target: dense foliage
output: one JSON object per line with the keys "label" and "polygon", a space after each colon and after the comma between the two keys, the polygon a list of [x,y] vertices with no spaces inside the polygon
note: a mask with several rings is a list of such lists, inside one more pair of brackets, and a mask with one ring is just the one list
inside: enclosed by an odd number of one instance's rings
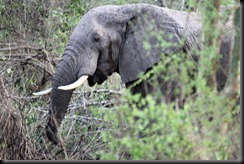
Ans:
{"label": "dense foliage", "polygon": [[[237,101],[240,96],[240,2],[232,0],[218,1],[170,0],[93,0],[89,1],[83,0],[0,0],[0,109],[0,159],[5,160],[39,159],[76,160],[92,159],[105,160],[123,160],[127,159],[140,160],[241,160],[240,109],[240,105]],[[149,3],[170,8],[191,12],[196,10],[203,18],[204,28],[203,39],[203,51],[196,53],[203,58],[198,65],[198,72],[193,71],[196,66],[195,63],[178,54],[173,55],[160,63],[139,80],[151,77],[151,83],[157,86],[156,77],[165,74],[165,80],[173,79],[180,82],[181,95],[184,100],[184,105],[172,103],[168,103],[165,97],[159,93],[142,98],[139,94],[133,95],[123,85],[118,74],[114,74],[101,85],[96,85],[92,87],[85,85],[74,92],[67,114],[60,128],[60,136],[64,142],[56,147],[47,140],[45,133],[46,118],[50,103],[49,95],[41,97],[32,95],[32,93],[49,87],[58,62],[68,41],[69,36],[82,15],[94,7],[107,4],[119,4],[138,3],[140,2]],[[231,54],[231,69],[228,82],[223,90],[219,93],[216,87],[216,80],[213,75],[218,65],[220,36],[224,33],[224,24],[229,20],[228,15],[234,15],[235,40]],[[222,7],[226,9],[221,15],[217,11]],[[188,71],[195,72],[193,76],[189,76]],[[196,90],[195,94],[191,94],[193,86]],[[143,106],[144,110],[139,109]]]}

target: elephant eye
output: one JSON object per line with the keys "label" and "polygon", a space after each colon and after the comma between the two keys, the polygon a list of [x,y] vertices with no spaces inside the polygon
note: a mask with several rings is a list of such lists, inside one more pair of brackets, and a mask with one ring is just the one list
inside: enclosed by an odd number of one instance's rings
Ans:
{"label": "elephant eye", "polygon": [[100,38],[98,34],[95,34],[93,37],[94,42],[98,42],[100,39]]}

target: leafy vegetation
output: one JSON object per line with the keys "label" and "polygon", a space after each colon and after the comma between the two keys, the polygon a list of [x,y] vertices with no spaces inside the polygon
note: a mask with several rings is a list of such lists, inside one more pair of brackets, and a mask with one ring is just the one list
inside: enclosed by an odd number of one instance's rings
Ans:
{"label": "leafy vegetation", "polygon": [[[240,129],[240,104],[236,103],[240,93],[240,2],[231,0],[219,1],[170,0],[166,1],[156,0],[145,1],[141,0],[101,0],[97,1],[75,0],[53,0],[49,1],[43,0],[0,0],[0,93],[0,159],[5,160],[41,159],[46,160],[54,159],[59,160],[82,160],[86,159],[101,160],[125,160],[129,159],[136,160],[241,160],[240,147],[241,140]],[[167,103],[167,98],[158,93],[141,98],[140,94],[132,95],[123,85],[118,74],[114,74],[101,85],[90,87],[86,85],[74,92],[69,107],[67,114],[60,128],[60,136],[64,142],[57,146],[51,144],[47,139],[45,133],[46,118],[50,103],[49,95],[41,97],[33,96],[33,92],[39,91],[50,86],[53,75],[71,33],[82,15],[94,7],[107,4],[119,4],[138,3],[140,2],[149,3],[170,8],[191,12],[196,11],[203,17],[204,25],[204,34],[203,51],[197,53],[201,58],[198,68],[198,72],[194,72],[196,64],[183,55],[175,54],[160,63],[145,75],[141,75],[141,79],[148,79],[153,74],[151,81],[152,85],[158,85],[157,78],[163,74],[166,81],[171,79],[180,82],[181,96],[184,101],[183,107],[180,103]],[[234,15],[235,41],[231,55],[232,61],[230,65],[229,79],[224,89],[220,93],[216,88],[216,80],[214,76],[218,67],[220,39],[225,30],[224,25],[228,20],[229,15]],[[221,16],[218,11],[221,7],[226,8]],[[196,91],[192,94],[193,86]],[[221,22],[217,23],[219,17]],[[165,41],[161,40],[163,46]],[[193,76],[187,73],[192,72]],[[141,106],[145,110],[140,110]]]}

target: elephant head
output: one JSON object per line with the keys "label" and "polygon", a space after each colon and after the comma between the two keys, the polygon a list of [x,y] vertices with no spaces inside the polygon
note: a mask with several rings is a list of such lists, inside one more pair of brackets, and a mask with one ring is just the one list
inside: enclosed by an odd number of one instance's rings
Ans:
{"label": "elephant head", "polygon": [[[185,12],[173,10],[145,4],[134,4],[130,5],[116,6],[113,5],[103,6],[95,8],[86,13],[81,19],[71,35],[67,46],[64,51],[62,58],[58,66],[52,83],[51,104],[48,121],[46,128],[49,140],[55,143],[59,142],[57,135],[58,127],[63,119],[67,109],[73,90],[87,79],[90,86],[103,83],[113,72],[118,72],[123,82],[128,85],[133,81],[137,79],[140,72],[145,72],[160,60],[160,55],[173,53],[181,51],[185,52],[194,48],[199,48],[199,43],[197,39],[200,35],[201,26],[198,19],[195,14],[190,14]],[[160,45],[160,39],[172,44],[164,47]],[[185,42],[181,42],[182,38]]]}

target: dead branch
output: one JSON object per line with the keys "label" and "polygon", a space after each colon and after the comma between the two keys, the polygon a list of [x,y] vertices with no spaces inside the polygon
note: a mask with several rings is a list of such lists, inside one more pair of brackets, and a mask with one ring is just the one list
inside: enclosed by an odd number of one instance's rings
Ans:
{"label": "dead branch", "polygon": [[18,45],[20,46],[13,47],[9,46],[11,47],[4,48],[0,48],[0,51],[8,51],[21,49],[25,49],[38,50],[39,51],[43,49],[42,47],[33,46],[29,45]]}
{"label": "dead branch", "polygon": [[0,47],[1,45],[8,46],[13,45],[17,45],[19,43],[13,42],[11,43],[0,43]]}
{"label": "dead branch", "polygon": [[121,103],[121,101],[117,100],[117,101],[113,99],[111,100],[106,100],[102,101],[98,102],[100,101],[85,102],[84,102],[80,104],[70,104],[69,106],[69,110],[75,110],[83,107],[83,108],[87,106],[94,106],[94,105],[107,107],[112,106],[112,105]]}
{"label": "dead branch", "polygon": [[121,91],[114,90],[108,89],[97,89],[99,90],[89,91],[81,91],[83,92],[79,91],[75,91],[74,93],[76,94],[89,95],[91,95],[93,93],[104,93],[117,95],[121,96],[122,95]]}
{"label": "dead branch", "polygon": [[93,91],[96,93],[107,92],[113,94],[115,94],[122,95],[121,91],[112,90],[108,89],[101,89]]}
{"label": "dead branch", "polygon": [[86,123],[90,120],[103,121],[105,121],[99,118],[86,116],[81,116],[73,115],[71,116],[65,116],[65,118],[70,119],[76,119],[81,120],[81,121]]}

